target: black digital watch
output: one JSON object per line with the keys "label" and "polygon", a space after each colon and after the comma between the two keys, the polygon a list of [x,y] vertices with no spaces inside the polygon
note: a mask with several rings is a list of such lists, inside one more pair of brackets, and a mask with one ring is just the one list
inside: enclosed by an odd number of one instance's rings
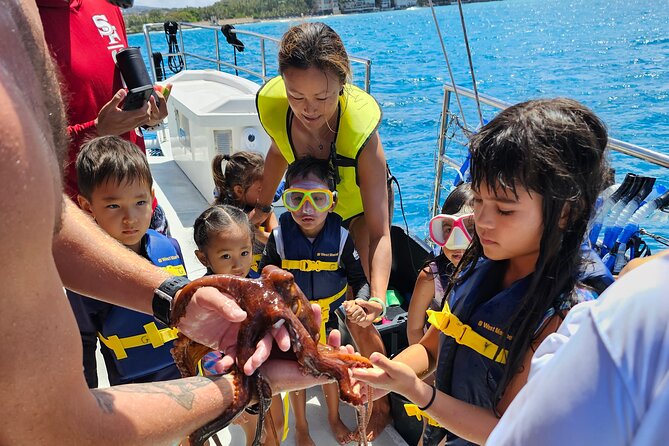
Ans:
{"label": "black digital watch", "polygon": [[255,208],[264,214],[272,212],[273,208],[273,204],[263,205],[256,203]]}
{"label": "black digital watch", "polygon": [[167,326],[171,326],[171,316],[173,305],[173,300],[179,290],[186,286],[190,281],[187,277],[181,276],[174,276],[165,280],[154,292],[152,304],[153,316],[159,321]]}

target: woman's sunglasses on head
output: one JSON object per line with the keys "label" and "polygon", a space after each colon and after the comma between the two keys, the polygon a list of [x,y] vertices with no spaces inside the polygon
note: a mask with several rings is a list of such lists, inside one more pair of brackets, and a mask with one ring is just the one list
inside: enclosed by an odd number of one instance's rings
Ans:
{"label": "woman's sunglasses on head", "polygon": [[474,219],[474,214],[465,214],[460,216],[456,216],[447,214],[439,214],[431,219],[429,225],[430,237],[437,245],[452,250],[465,250],[469,245],[475,232]]}
{"label": "woman's sunglasses on head", "polygon": [[320,212],[324,212],[330,209],[330,208],[334,202],[335,194],[331,191],[327,189],[310,189],[310,190],[295,188],[290,188],[285,190],[282,196],[284,205],[289,211],[295,212],[302,208],[307,200],[309,201],[314,209]]}

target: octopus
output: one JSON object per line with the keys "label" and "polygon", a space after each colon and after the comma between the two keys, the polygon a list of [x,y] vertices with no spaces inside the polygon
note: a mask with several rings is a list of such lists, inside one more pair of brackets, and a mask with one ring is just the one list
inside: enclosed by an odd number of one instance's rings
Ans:
{"label": "octopus", "polygon": [[[302,372],[316,377],[326,376],[338,382],[340,399],[356,407],[358,415],[358,431],[352,439],[366,445],[366,427],[371,409],[371,392],[367,391],[367,400],[352,389],[348,371],[352,367],[372,367],[370,360],[356,354],[348,354],[318,342],[319,332],[310,303],[295,282],[292,274],[271,265],[264,268],[260,279],[247,279],[224,275],[211,275],[195,280],[184,287],[172,310],[172,319],[176,325],[185,314],[189,302],[196,290],[202,287],[213,287],[232,297],[248,316],[241,324],[237,340],[237,361],[231,370],[234,388],[232,403],[220,416],[194,432],[189,437],[190,444],[200,446],[214,434],[228,425],[245,410],[251,411],[255,407],[259,416],[253,446],[260,445],[264,416],[271,402],[272,390],[268,382],[259,371],[248,377],[240,368],[254,353],[257,344],[274,326],[283,322],[288,330],[292,350]],[[198,360],[213,349],[193,341],[180,333],[171,352],[183,377],[196,376]],[[274,348],[271,358],[281,353]],[[254,398],[258,401],[257,405],[250,405]]]}

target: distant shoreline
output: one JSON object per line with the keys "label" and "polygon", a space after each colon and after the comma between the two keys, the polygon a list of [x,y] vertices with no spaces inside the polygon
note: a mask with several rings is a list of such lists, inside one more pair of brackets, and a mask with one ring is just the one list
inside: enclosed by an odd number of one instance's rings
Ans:
{"label": "distant shoreline", "polygon": [[[194,25],[203,26],[222,26],[227,24],[232,25],[241,25],[255,23],[264,23],[286,21],[308,21],[316,19],[322,19],[332,17],[351,16],[349,15],[362,14],[360,13],[350,14],[338,14],[293,16],[270,18],[264,18],[260,19],[251,17],[224,19],[218,19],[217,23],[213,23],[210,21],[204,21],[188,22]],[[143,31],[129,32],[126,27],[126,31],[128,35],[141,34]],[[368,14],[372,12],[361,13],[363,14]]]}
{"label": "distant shoreline", "polygon": [[[310,15],[269,18],[258,19],[251,17],[227,19],[218,19],[218,25],[223,25],[228,24],[232,25],[254,23],[262,23],[284,21],[292,21],[305,20],[303,21],[332,17],[337,17],[345,15],[352,15],[350,14],[330,14],[326,15]],[[211,21],[202,21],[198,22],[192,22],[193,24],[202,25],[212,25]]]}
{"label": "distant shoreline", "polygon": [[221,26],[227,24],[234,25],[241,24],[254,23],[263,21],[262,19],[258,19],[251,17],[247,17],[243,18],[219,19],[216,24],[215,24],[210,21],[204,21],[192,22],[193,24],[198,25],[219,25]]}

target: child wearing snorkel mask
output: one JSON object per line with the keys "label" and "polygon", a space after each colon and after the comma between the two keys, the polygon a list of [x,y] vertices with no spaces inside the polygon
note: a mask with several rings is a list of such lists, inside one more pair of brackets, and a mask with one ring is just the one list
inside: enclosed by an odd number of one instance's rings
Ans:
{"label": "child wearing snorkel mask", "polygon": [[[290,165],[286,173],[286,188],[282,196],[284,205],[288,212],[281,215],[278,226],[272,230],[259,265],[260,271],[267,265],[275,265],[293,273],[295,282],[310,301],[321,306],[322,321],[319,342],[325,343],[327,330],[337,327],[337,317],[330,317],[330,312],[340,306],[346,298],[347,287],[351,286],[356,301],[355,310],[347,311],[347,319],[358,324],[375,315],[368,316],[367,302],[376,298],[369,298],[369,287],[360,260],[348,231],[341,227],[342,218],[333,211],[336,205],[336,196],[334,177],[328,160],[305,157]],[[351,442],[353,433],[343,424],[339,415],[339,397],[336,383],[323,385],[328,411],[328,420],[335,437],[340,444]],[[310,437],[306,414],[306,391],[289,392],[291,405],[295,414],[296,446],[314,444]]]}
{"label": "child wearing snorkel mask", "polygon": [[[422,439],[423,446],[450,445],[484,444],[511,402],[526,383],[533,354],[548,335],[555,332],[570,309],[578,303],[595,297],[597,293],[581,284],[588,280],[585,259],[581,248],[607,166],[605,154],[608,140],[605,126],[591,110],[576,101],[564,98],[532,100],[504,109],[469,140],[475,228],[470,246],[466,250],[454,274],[456,278],[446,289],[442,311],[428,311],[428,320],[432,325],[418,344],[412,344],[391,360],[378,353],[369,356],[374,368],[352,370],[352,379],[370,383],[375,389],[373,397],[381,397],[386,390],[398,393],[414,403],[410,411],[431,418]],[[436,379],[434,387],[421,379],[433,371]]]}
{"label": "child wearing snorkel mask", "polygon": [[461,183],[447,197],[442,207],[440,214],[432,218],[429,224],[430,238],[440,247],[439,254],[426,262],[418,276],[411,299],[408,312],[407,333],[409,344],[418,343],[425,333],[426,317],[426,310],[430,309],[437,310],[441,309],[444,296],[444,291],[471,240],[473,232],[473,209],[471,204],[473,196],[469,183]]}

